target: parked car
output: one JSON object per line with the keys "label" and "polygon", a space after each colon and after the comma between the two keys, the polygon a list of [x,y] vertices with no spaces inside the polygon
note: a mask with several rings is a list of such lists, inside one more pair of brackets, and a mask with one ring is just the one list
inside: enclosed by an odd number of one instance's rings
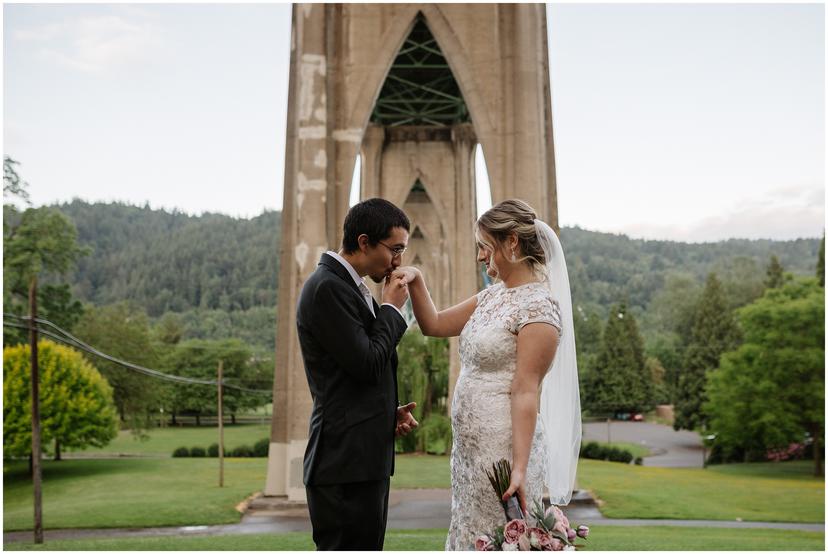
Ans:
{"label": "parked car", "polygon": [[614,419],[622,421],[644,421],[643,414],[635,412],[617,412],[614,417]]}

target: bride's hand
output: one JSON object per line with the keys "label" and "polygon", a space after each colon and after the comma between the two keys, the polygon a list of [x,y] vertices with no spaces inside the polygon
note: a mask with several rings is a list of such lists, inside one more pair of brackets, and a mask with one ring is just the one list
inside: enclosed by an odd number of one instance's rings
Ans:
{"label": "bride's hand", "polygon": [[517,492],[521,509],[525,515],[528,513],[526,501],[525,480],[525,476],[524,472],[513,468],[511,475],[510,485],[502,497],[503,502],[507,500],[516,492]]}
{"label": "bride's hand", "polygon": [[405,285],[412,282],[421,276],[420,271],[416,267],[410,266],[401,266],[394,270],[391,275],[392,278],[402,278]]}

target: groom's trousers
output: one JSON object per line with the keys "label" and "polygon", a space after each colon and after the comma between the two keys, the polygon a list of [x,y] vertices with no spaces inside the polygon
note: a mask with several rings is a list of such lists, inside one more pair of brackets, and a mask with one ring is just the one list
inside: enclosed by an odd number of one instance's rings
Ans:
{"label": "groom's trousers", "polygon": [[306,487],[307,499],[313,530],[313,539],[318,550],[383,550],[387,519],[390,478],[373,481],[327,485],[312,485]]}

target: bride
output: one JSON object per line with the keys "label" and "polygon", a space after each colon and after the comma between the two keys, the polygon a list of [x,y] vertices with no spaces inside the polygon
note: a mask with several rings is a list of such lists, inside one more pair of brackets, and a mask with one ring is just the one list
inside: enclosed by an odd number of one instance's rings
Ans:
{"label": "bride", "polygon": [[547,491],[552,504],[565,505],[571,499],[581,438],[580,405],[569,281],[562,248],[555,232],[545,223],[537,219],[535,211],[522,199],[505,200],[484,213],[476,222],[477,258],[498,282],[457,305],[437,312],[420,271],[413,267],[398,268],[395,274],[407,280],[414,314],[424,335],[440,337],[460,336],[461,369],[451,406],[453,441],[451,454],[452,512],[446,550],[472,550],[475,538],[505,523],[504,511],[483,470],[504,457],[512,463],[511,482],[502,500],[516,493],[524,513]]}

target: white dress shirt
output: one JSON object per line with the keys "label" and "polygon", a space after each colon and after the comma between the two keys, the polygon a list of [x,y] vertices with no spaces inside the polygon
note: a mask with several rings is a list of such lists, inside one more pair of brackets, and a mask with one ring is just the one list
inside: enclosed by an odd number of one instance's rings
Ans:
{"label": "white dress shirt", "polygon": [[[367,305],[376,318],[373,305],[373,298],[363,278],[359,276],[351,264],[336,252],[330,250],[326,253],[335,259],[344,266],[352,278],[365,299]],[[400,316],[405,320],[401,310],[391,303],[383,303],[382,305],[388,305],[395,309]]]}

